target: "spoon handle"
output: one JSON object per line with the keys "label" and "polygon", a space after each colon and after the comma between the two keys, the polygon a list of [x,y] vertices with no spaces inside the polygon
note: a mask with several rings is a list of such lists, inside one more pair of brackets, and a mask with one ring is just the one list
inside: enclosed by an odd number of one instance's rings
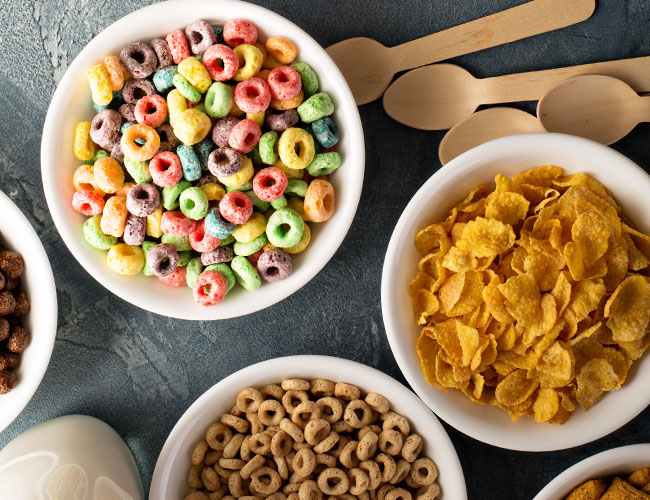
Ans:
{"label": "spoon handle", "polygon": [[409,42],[389,49],[394,60],[396,72],[414,68],[467,54],[565,27],[583,21],[591,16],[595,8],[595,0],[534,0],[525,4]]}

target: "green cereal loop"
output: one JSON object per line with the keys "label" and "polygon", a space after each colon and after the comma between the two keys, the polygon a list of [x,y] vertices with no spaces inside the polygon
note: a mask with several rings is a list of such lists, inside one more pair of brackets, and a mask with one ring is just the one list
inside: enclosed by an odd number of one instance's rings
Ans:
{"label": "green cereal loop", "polygon": [[304,94],[307,98],[311,96],[316,93],[319,87],[319,82],[318,78],[316,74],[313,70],[307,63],[301,62],[297,62],[290,65],[299,75],[301,79]]}
{"label": "green cereal loop", "polygon": [[261,136],[258,144],[260,157],[263,163],[270,165],[274,164],[279,158],[277,147],[278,135],[277,131],[268,131]]}
{"label": "green cereal loop", "polygon": [[247,290],[253,291],[261,287],[261,279],[256,269],[252,265],[246,257],[242,256],[235,256],[231,262],[231,268],[239,284]]}
{"label": "green cereal loop", "polygon": [[186,283],[188,287],[193,288],[195,282],[197,278],[203,271],[203,265],[200,257],[194,257],[187,263],[186,272]]}
{"label": "green cereal loop", "polygon": [[[304,224],[303,220],[297,212],[288,208],[281,208],[273,213],[268,219],[266,231],[269,242],[279,248],[286,248],[294,246],[300,242],[304,229]],[[286,224],[290,227],[287,232],[281,227]]]}
{"label": "green cereal loop", "polygon": [[148,162],[135,160],[131,158],[124,156],[124,165],[127,171],[135,181],[137,184],[151,182],[152,178],[150,174]]}
{"label": "green cereal loop", "polygon": [[306,123],[310,123],[325,116],[331,115],[334,111],[334,104],[328,93],[321,93],[315,94],[298,106],[297,111],[302,121]]}
{"label": "green cereal loop", "polygon": [[248,153],[248,157],[251,159],[252,163],[258,165],[263,163],[262,159],[260,154],[259,141],[258,142],[250,153]]}
{"label": "green cereal loop", "polygon": [[279,195],[281,196],[271,202],[271,206],[275,209],[277,210],[286,207],[288,202],[285,196],[283,195]]}
{"label": "green cereal loop", "polygon": [[163,188],[162,193],[162,203],[163,207],[167,210],[174,210],[180,207],[179,198],[183,191],[191,187],[191,182],[184,180],[180,180],[176,185]]}
{"label": "green cereal loop", "polygon": [[173,77],[173,82],[174,86],[178,89],[182,96],[192,103],[197,103],[201,100],[201,96],[200,92],[193,87],[183,76],[177,73]]}
{"label": "green cereal loop", "polygon": [[330,174],[339,168],[342,162],[342,156],[337,152],[324,153],[316,154],[310,164],[306,169],[310,175],[316,177]]}
{"label": "green cereal loop", "polygon": [[118,239],[117,238],[103,233],[100,227],[101,215],[96,215],[91,217],[85,221],[82,227],[82,233],[87,243],[99,250],[108,250],[112,247],[117,244]]}
{"label": "green cereal loop", "polygon": [[259,199],[252,189],[251,191],[246,191],[245,193],[249,198],[252,202],[253,206],[263,213],[267,211],[270,207],[270,203]]}
{"label": "green cereal loop", "polygon": [[155,274],[153,272],[147,263],[147,254],[153,247],[157,245],[157,243],[149,240],[145,240],[142,245],[143,250],[145,258],[145,264],[141,273],[146,276],[151,276]]}
{"label": "green cereal loop", "polygon": [[189,241],[189,237],[185,236],[174,236],[163,234],[161,238],[162,243],[168,243],[174,246],[175,250],[178,252],[190,251],[192,249],[191,245]]}
{"label": "green cereal loop", "polygon": [[236,191],[240,191],[244,192],[247,191],[252,190],[253,186],[252,180],[248,182],[239,186],[231,187],[226,187],[226,191],[229,192]]}
{"label": "green cereal loop", "polygon": [[306,195],[308,184],[304,181],[300,179],[288,179],[287,187],[285,188],[284,193],[286,195],[295,195],[303,197]]}
{"label": "green cereal loop", "polygon": [[232,270],[227,264],[223,263],[219,263],[215,264],[211,264],[204,269],[218,272],[224,276],[227,282],[227,293],[234,287],[236,280]]}
{"label": "green cereal loop", "polygon": [[205,105],[204,103],[200,103],[194,107],[196,109],[204,113],[205,115],[206,111]]}
{"label": "green cereal loop", "polygon": [[226,116],[232,108],[234,100],[233,97],[233,88],[221,82],[214,82],[209,88],[206,94],[205,101],[205,108],[207,116],[214,118],[222,118]]}
{"label": "green cereal loop", "polygon": [[180,267],[187,266],[190,261],[192,257],[192,252],[190,251],[180,251],[182,252],[178,252],[178,257],[179,257],[177,265],[177,267]]}
{"label": "green cereal loop", "polygon": [[208,201],[205,193],[198,187],[191,187],[186,189],[180,194],[179,201],[181,212],[187,217],[194,220],[201,220],[207,215],[209,207]]}
{"label": "green cereal loop", "polygon": [[109,153],[103,149],[99,149],[94,155],[91,159],[85,162],[87,164],[94,165],[94,164],[98,159],[108,157]]}
{"label": "green cereal loop", "polygon": [[226,238],[220,241],[219,247],[223,247],[227,246],[236,241],[234,237],[232,234]]}
{"label": "green cereal loop", "polygon": [[245,256],[249,256],[262,249],[267,242],[267,237],[263,232],[262,234],[250,242],[246,243],[236,242],[233,247],[234,253],[237,255]]}

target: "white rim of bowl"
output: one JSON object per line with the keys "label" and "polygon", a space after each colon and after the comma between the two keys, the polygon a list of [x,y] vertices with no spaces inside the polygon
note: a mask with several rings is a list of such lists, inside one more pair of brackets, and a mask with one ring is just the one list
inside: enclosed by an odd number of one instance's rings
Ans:
{"label": "white rim of bowl", "polygon": [[[584,482],[590,479],[597,479],[600,473],[596,472],[594,478],[594,471],[600,462],[605,460],[609,463],[614,464],[632,460],[638,460],[641,467],[650,465],[650,444],[645,443],[643,444],[629,445],[604,451],[578,462],[561,473],[545,486],[532,500],[554,499],[559,500],[563,498],[570,492]],[[568,481],[574,477],[578,478],[576,484],[569,484]],[[621,468],[621,473],[624,473],[623,468]],[[630,474],[633,470],[628,471]]]}
{"label": "white rim of bowl", "polygon": [[190,320],[218,320],[248,315],[274,305],[298,291],[313,279],[330,261],[343,242],[351,226],[359,205],[365,171],[365,154],[363,129],[355,101],[344,77],[324,48],[305,31],[293,22],[266,8],[238,0],[187,0],[183,2],[185,8],[218,3],[220,8],[245,4],[247,8],[263,14],[271,25],[275,22],[289,23],[313,44],[323,62],[323,71],[334,74],[333,79],[339,106],[353,110],[354,122],[346,122],[346,134],[351,135],[351,142],[358,145],[358,149],[350,153],[350,162],[358,165],[358,173],[355,184],[346,186],[351,190],[350,198],[355,202],[338,223],[347,228],[336,238],[328,241],[322,254],[321,263],[305,273],[292,291],[270,292],[257,297],[250,309],[244,314],[232,314],[230,308],[214,306],[210,309],[215,313],[209,317],[196,318],[186,314],[168,311],[151,304],[145,306],[139,303],[139,295],[136,288],[120,287],[100,281],[98,277],[104,270],[98,263],[96,257],[69,242],[80,238],[81,226],[76,231],[64,225],[64,216],[56,206],[62,194],[58,192],[54,166],[49,158],[53,157],[54,143],[53,139],[46,143],[45,138],[55,137],[58,124],[58,117],[65,113],[63,87],[69,87],[82,70],[82,59],[111,36],[107,31],[126,26],[136,19],[149,17],[162,10],[178,8],[179,0],[168,0],[141,8],[121,18],[105,28],[86,45],[70,64],[58,85],[50,103],[43,128],[41,147],[41,171],[44,192],[51,216],[62,240],[81,266],[104,287],[120,298],[142,309],[167,317]]}
{"label": "white rim of bowl", "polygon": [[[342,358],[319,355],[294,355],[267,360],[243,368],[221,380],[196,399],[180,418],[166,439],[156,463],[152,476],[149,495],[152,500],[163,499],[171,464],[171,460],[177,453],[182,441],[186,436],[187,430],[201,407],[221,392],[236,393],[245,387],[246,374],[251,371],[269,373],[295,373],[300,376],[319,364],[341,364],[341,377],[345,378],[347,373],[356,373],[375,380],[377,387],[380,392],[387,387],[389,391],[402,393],[413,408],[421,413],[431,417],[430,425],[436,437],[433,446],[440,449],[445,449],[446,454],[452,458],[444,464],[436,464],[439,470],[443,470],[445,474],[456,472],[450,483],[454,483],[457,490],[464,493],[453,500],[467,500],[465,480],[462,467],[454,446],[446,431],[429,407],[408,388],[388,375],[372,367],[353,361]],[[420,428],[420,434],[425,431]],[[355,383],[353,379],[349,383]]]}
{"label": "white rim of bowl", "polygon": [[[411,199],[402,213],[396,225],[388,245],[382,271],[381,296],[382,314],[386,333],[391,350],[403,375],[415,392],[431,409],[437,416],[460,432],[478,441],[494,446],[515,451],[542,452],[568,449],[595,441],[623,427],[645,409],[650,403],[650,391],[645,399],[639,398],[632,401],[622,419],[603,427],[599,433],[586,440],[578,437],[565,439],[560,446],[555,444],[550,447],[541,441],[537,446],[523,446],[515,440],[505,441],[490,435],[484,435],[475,426],[475,420],[470,417],[464,418],[461,412],[449,411],[428,396],[427,392],[434,388],[427,383],[418,364],[410,364],[405,352],[398,350],[398,337],[401,333],[398,320],[389,304],[389,290],[392,284],[391,269],[398,258],[397,250],[407,231],[405,221],[422,210],[423,202],[433,185],[450,176],[461,174],[470,169],[474,160],[479,160],[485,156],[485,152],[524,136],[533,139],[565,142],[568,147],[580,141],[587,146],[599,149],[602,156],[612,158],[610,163],[625,164],[627,167],[649,176],[641,167],[625,156],[609,147],[584,138],[556,133],[531,133],[510,136],[493,140],[478,146],[460,155],[439,169],[422,185]],[[458,167],[458,163],[465,163],[465,167]]]}
{"label": "white rim of bowl", "polygon": [[[56,287],[49,259],[40,239],[29,221],[19,208],[4,192],[0,191],[0,199],[4,206],[6,202],[7,216],[14,220],[16,224],[25,226],[28,230],[26,234],[26,239],[21,243],[26,247],[34,248],[39,255],[40,265],[46,272],[42,273],[41,280],[37,285],[33,284],[31,292],[32,296],[31,301],[33,306],[37,288],[39,297],[54,297],[51,307],[44,303],[38,306],[39,314],[46,315],[47,319],[43,323],[53,325],[51,334],[43,339],[38,341],[42,348],[44,342],[47,355],[47,362],[39,366],[28,367],[35,375],[34,379],[38,378],[39,382],[29,389],[25,389],[20,399],[20,404],[10,408],[4,408],[2,397],[0,395],[0,432],[10,425],[19,415],[31,400],[42,382],[50,361],[56,337],[58,318],[58,307]],[[14,391],[23,391],[20,379]],[[14,250],[22,254],[19,248],[14,248]],[[31,264],[26,262],[27,267]]]}

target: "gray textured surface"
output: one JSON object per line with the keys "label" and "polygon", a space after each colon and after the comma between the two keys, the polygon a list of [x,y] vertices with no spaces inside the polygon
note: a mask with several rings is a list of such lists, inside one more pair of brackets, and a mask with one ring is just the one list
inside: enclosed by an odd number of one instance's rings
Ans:
{"label": "gray textured surface", "polygon": [[[439,166],[436,153],[442,133],[413,131],[389,119],[378,102],[361,107],[366,136],[367,168],[361,205],[348,237],[331,262],[308,286],[274,307],[245,318],[211,323],[196,323],[170,320],[140,311],[105,291],[74,261],[52,225],[42,192],[39,161],[40,134],[50,97],[67,66],[84,45],[105,26],[146,3],[135,0],[33,0],[25,2],[0,0],[0,111],[0,188],[11,196],[33,222],[49,254],[57,283],[60,313],[58,335],[49,369],[36,395],[19,418],[0,435],[0,447],[30,427],[62,414],[83,413],[101,418],[118,430],[134,454],[147,489],[160,447],[177,419],[200,394],[225,376],[249,364],[285,354],[316,353],[342,356],[372,365],[403,381],[385,339],[380,309],[380,275],[384,252],[395,222],[411,196]],[[352,36],[369,36],[391,46],[524,2],[509,0],[311,0],[254,0],[298,23],[324,46]],[[650,54],[650,3],[646,0],[599,0],[594,18],[577,26],[461,58],[457,61],[479,77]],[[447,426],[464,467],[470,499],[530,499],[556,474],[586,456],[612,447],[649,440],[650,413],[648,409],[623,429],[593,444],[567,451],[540,454],[514,453],[486,446],[462,435]],[[649,125],[643,125],[614,147],[645,167],[650,167]]]}

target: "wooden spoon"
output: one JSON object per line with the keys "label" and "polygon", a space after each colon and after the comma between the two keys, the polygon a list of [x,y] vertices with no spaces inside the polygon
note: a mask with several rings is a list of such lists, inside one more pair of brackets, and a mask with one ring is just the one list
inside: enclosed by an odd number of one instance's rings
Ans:
{"label": "wooden spoon", "polygon": [[341,41],[326,49],[344,75],[358,105],[370,102],[380,97],[390,83],[395,73],[511,42],[568,26],[588,19],[595,9],[595,0],[534,0],[525,4],[391,48],[386,47],[373,39],[360,37]]}
{"label": "wooden spoon", "polygon": [[443,165],[465,152],[483,143],[499,138],[511,135],[546,131],[538,119],[534,116],[524,111],[508,107],[495,107],[474,113],[448,131],[442,140],[439,147],[439,158]]}
{"label": "wooden spoon", "polygon": [[629,84],[638,92],[650,92],[650,56],[642,57],[494,77],[481,79],[477,79],[461,67],[450,64],[436,64],[410,71],[395,81],[386,91],[383,101],[384,109],[393,119],[410,127],[426,130],[442,130],[450,128],[469,116],[482,104],[495,104],[539,99],[556,85],[570,77],[587,74],[603,74],[621,79]]}
{"label": "wooden spoon", "polygon": [[608,76],[598,75],[586,75],[569,79],[553,88],[538,104],[538,117],[547,131],[564,133],[584,137],[608,145],[621,139],[629,133],[638,123],[650,121],[650,96],[643,97],[623,81]]}

